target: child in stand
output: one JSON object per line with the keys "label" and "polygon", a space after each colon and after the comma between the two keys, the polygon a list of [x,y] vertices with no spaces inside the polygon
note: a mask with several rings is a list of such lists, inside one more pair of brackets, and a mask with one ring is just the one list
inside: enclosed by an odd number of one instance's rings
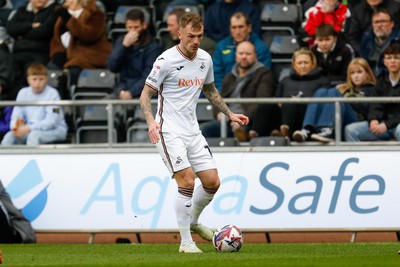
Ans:
{"label": "child in stand", "polygon": [[[0,144],[4,145],[25,144],[31,146],[66,140],[68,128],[64,118],[63,110],[58,106],[55,105],[51,106],[15,106],[11,115],[10,130],[5,136]],[[29,66],[27,70],[27,79],[29,86],[21,89],[18,94],[16,102],[52,101],[58,101],[60,98],[58,91],[54,88],[47,85],[48,79],[47,68],[42,64],[35,64]]]}

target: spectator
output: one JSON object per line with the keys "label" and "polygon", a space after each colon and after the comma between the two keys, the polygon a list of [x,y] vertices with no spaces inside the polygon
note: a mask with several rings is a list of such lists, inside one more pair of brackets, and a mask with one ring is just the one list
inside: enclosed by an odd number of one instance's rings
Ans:
{"label": "spectator", "polygon": [[14,63],[12,56],[9,52],[8,46],[3,42],[0,46],[0,96],[2,100],[15,100],[15,98],[19,88],[15,87],[15,72],[17,68]]}
{"label": "spectator", "polygon": [[[10,131],[10,124],[12,109],[14,109],[10,106],[5,106],[7,107],[2,106],[1,108],[0,106],[0,143],[3,138],[5,134],[9,131]],[[0,95],[1,97],[1,93]]]}
{"label": "spectator", "polygon": [[344,39],[340,37],[331,24],[323,24],[318,26],[316,30],[316,36],[315,41],[316,45],[312,48],[312,52],[315,54],[317,61],[317,65],[323,69],[323,73],[331,82],[332,86],[345,82],[347,74],[347,67],[351,60],[355,58],[355,53],[353,49],[349,44],[345,43]]}
{"label": "spectator", "polygon": [[345,35],[348,41],[352,46],[356,52],[360,52],[360,43],[361,39],[365,32],[371,29],[372,21],[372,15],[376,9],[384,8],[390,12],[392,18],[394,18],[394,25],[399,28],[400,24],[400,3],[395,0],[361,0],[356,4],[354,6],[350,6],[351,15],[346,24],[345,31]]}
{"label": "spectator", "polygon": [[[267,68],[261,63],[257,61],[257,55],[255,47],[250,41],[244,41],[237,45],[236,54],[236,62],[231,72],[224,77],[221,93],[222,98],[241,98],[272,97],[275,91],[274,76],[271,70]],[[257,113],[258,104],[239,104],[228,104],[229,108],[235,113],[240,113],[247,114],[250,119],[250,125],[241,126],[235,122],[230,122],[230,127],[228,127],[228,136],[232,136],[235,134],[240,141],[248,141],[250,130],[253,130],[253,136],[260,130],[254,130],[257,125],[252,124],[252,119]],[[221,121],[224,114],[220,112],[215,112],[216,119],[212,121],[206,122],[200,125],[202,132],[205,137],[219,137],[221,130]],[[264,112],[263,116],[265,119],[266,115]]]}
{"label": "spectator", "polygon": [[119,73],[119,81],[114,91],[115,98],[123,99],[130,99],[140,97],[144,84],[145,80],[149,74],[153,66],[154,61],[161,52],[161,48],[157,41],[150,34],[143,12],[138,9],[132,9],[127,13],[125,26],[127,31],[125,35],[120,36],[115,43],[108,61],[108,67],[112,72]]}
{"label": "spectator", "polygon": [[[375,103],[370,103],[370,107],[368,115],[368,120],[350,124],[345,127],[345,140],[350,142],[388,140],[393,139],[400,141],[400,107],[399,103]],[[397,41],[388,45],[383,51],[384,59],[384,64],[388,72],[380,76],[375,87],[376,96],[381,97],[400,97],[400,43]]]}
{"label": "spectator", "polygon": [[[0,179],[0,230],[1,228],[0,242],[1,244],[8,243],[36,243],[36,236],[33,228],[31,224],[18,208],[14,205],[9,195],[6,191]],[[0,255],[1,257],[1,250]]]}
{"label": "spectator", "polygon": [[0,0],[0,44],[4,43],[4,42],[8,41],[8,34],[6,29],[6,25],[11,13],[13,9],[13,6],[11,1],[9,0]]}
{"label": "spectator", "polygon": [[271,54],[269,49],[260,37],[252,31],[252,26],[249,17],[245,13],[239,12],[233,14],[230,19],[230,35],[217,43],[213,57],[215,86],[220,92],[223,79],[228,73],[230,73],[235,63],[235,54],[236,46],[240,43],[247,40],[251,42],[256,46],[257,58],[266,68],[271,68]]}
{"label": "spectator", "polygon": [[66,0],[63,6],[57,9],[55,13],[58,17],[54,30],[54,35],[51,41],[51,49],[50,54],[51,58],[50,69],[69,69],[70,83],[72,85],[76,84],[81,70],[85,68],[89,69],[102,68],[106,68],[107,64],[107,59],[111,52],[111,43],[107,40],[106,18],[104,13],[100,8],[96,6],[96,0]]}
{"label": "spectator", "polygon": [[[330,88],[330,81],[322,73],[322,69],[316,65],[316,58],[312,51],[308,48],[300,48],[293,53],[292,60],[292,68],[290,72],[290,75],[282,79],[278,84],[276,96],[279,97],[312,97],[317,89],[322,88]],[[271,135],[276,136],[283,136],[288,137],[290,136],[290,132],[301,129],[306,108],[306,104],[279,104],[281,116],[281,124],[278,130],[273,130]]]}
{"label": "spectator", "polygon": [[[3,145],[25,144],[31,146],[59,141],[65,141],[67,134],[67,125],[64,118],[63,110],[58,106],[15,106],[12,113],[10,125],[11,130],[5,135],[1,143]],[[54,88],[47,85],[48,78],[47,69],[43,64],[33,64],[27,68],[27,79],[29,86],[21,89],[17,96],[16,102],[43,101],[58,101],[60,98],[58,91]]]}
{"label": "spectator", "polygon": [[372,18],[372,29],[365,33],[361,41],[360,55],[368,61],[370,65],[373,70],[376,77],[378,77],[385,68],[383,63],[382,52],[388,45],[392,39],[400,38],[400,28],[395,28],[393,19],[388,11],[384,9],[378,9],[373,12]]}
{"label": "spectator", "polygon": [[[161,42],[163,47],[162,46],[163,50],[170,48],[175,45],[179,44],[179,39],[178,35],[179,27],[179,21],[183,14],[185,14],[185,10],[182,8],[177,8],[170,12],[167,19],[167,27],[169,34],[170,35],[166,38],[162,38]],[[210,38],[206,36],[203,36],[203,38],[200,44],[200,48],[201,48],[206,51],[212,56],[213,55],[216,42]]]}
{"label": "spectator", "polygon": [[49,60],[50,42],[53,35],[53,30],[56,19],[55,12],[55,7],[59,4],[54,0],[31,0],[24,6],[20,7],[8,22],[7,25],[7,32],[14,39],[12,54],[17,67],[16,71],[17,75],[16,79],[17,83],[16,86],[18,90],[22,87],[26,85],[26,69],[30,64],[35,63],[47,64]]}
{"label": "spectator", "polygon": [[338,33],[344,31],[347,18],[350,17],[350,11],[347,6],[348,5],[343,3],[339,0],[319,0],[316,4],[305,12],[305,18],[302,26],[307,37],[302,40],[312,45],[314,44],[314,37],[316,33],[316,29],[323,24],[329,24],[333,26],[334,30]]}
{"label": "spectator", "polygon": [[233,14],[241,12],[247,15],[251,20],[249,24],[252,26],[252,30],[254,33],[261,34],[261,23],[260,12],[256,4],[248,0],[223,0],[219,1],[216,1],[207,8],[205,15],[205,35],[208,36],[217,42],[230,35],[230,30],[229,23]]}
{"label": "spectator", "polygon": [[[335,130],[335,103],[309,103],[307,108],[303,122],[302,130],[295,131],[293,135],[293,141],[302,142],[312,140],[327,143],[334,140]],[[372,70],[366,60],[359,57],[351,61],[347,69],[347,76],[346,83],[327,89],[323,88],[316,91],[313,97],[363,97],[374,96],[374,87],[376,80]],[[341,129],[344,129],[345,126],[356,121],[363,121],[367,119],[369,103],[341,103],[340,112],[341,110]]]}

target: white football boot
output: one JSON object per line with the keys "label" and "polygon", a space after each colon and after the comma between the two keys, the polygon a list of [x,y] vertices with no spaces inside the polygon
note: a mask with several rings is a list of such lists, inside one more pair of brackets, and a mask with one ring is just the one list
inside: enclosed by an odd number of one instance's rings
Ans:
{"label": "white football boot", "polygon": [[213,237],[214,231],[211,229],[201,224],[192,224],[190,227],[191,231],[192,231],[196,233],[203,239],[209,241],[211,241]]}
{"label": "white football boot", "polygon": [[192,241],[188,243],[183,245],[183,244],[180,245],[179,250],[180,253],[202,253],[202,251],[196,246],[195,242]]}

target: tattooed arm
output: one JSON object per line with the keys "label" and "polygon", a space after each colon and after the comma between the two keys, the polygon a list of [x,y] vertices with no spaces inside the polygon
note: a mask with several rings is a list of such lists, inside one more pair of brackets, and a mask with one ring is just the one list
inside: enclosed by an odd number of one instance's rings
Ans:
{"label": "tattooed arm", "polygon": [[152,144],[154,144],[158,142],[159,138],[160,125],[155,120],[154,116],[152,112],[151,103],[151,98],[158,93],[153,89],[149,86],[145,85],[142,91],[140,98],[140,105],[148,126],[148,132],[149,138]]}
{"label": "tattooed arm", "polygon": [[234,114],[229,108],[226,104],[221,96],[215,87],[214,83],[210,84],[208,84],[203,86],[203,92],[206,97],[218,110],[224,114],[232,121],[237,122],[241,125],[247,125],[249,121],[248,117],[242,114]]}

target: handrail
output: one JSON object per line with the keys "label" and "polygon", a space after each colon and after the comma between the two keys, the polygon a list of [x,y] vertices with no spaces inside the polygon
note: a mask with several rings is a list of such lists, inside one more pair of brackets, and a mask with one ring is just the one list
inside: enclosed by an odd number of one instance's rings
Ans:
{"label": "handrail", "polygon": [[[400,103],[400,97],[362,97],[358,98],[330,97],[304,97],[298,98],[294,97],[292,98],[225,98],[224,101],[228,104],[234,103],[251,104],[276,104],[280,103],[289,104],[330,103],[335,103],[335,145],[340,145],[341,141],[341,122],[340,103]],[[9,101],[0,101],[0,107],[5,106],[49,106],[53,105],[62,106],[76,106],[99,105],[105,105],[107,110],[108,140],[108,148],[113,146],[113,131],[114,120],[113,116],[114,106],[140,105],[139,99],[124,100],[114,99],[89,99],[87,100],[71,100],[49,101],[27,101],[23,102]],[[221,133],[221,137],[226,137],[226,122],[222,121]],[[208,99],[199,99],[197,103],[209,103]],[[154,105],[158,101],[154,99],[151,101]]]}

